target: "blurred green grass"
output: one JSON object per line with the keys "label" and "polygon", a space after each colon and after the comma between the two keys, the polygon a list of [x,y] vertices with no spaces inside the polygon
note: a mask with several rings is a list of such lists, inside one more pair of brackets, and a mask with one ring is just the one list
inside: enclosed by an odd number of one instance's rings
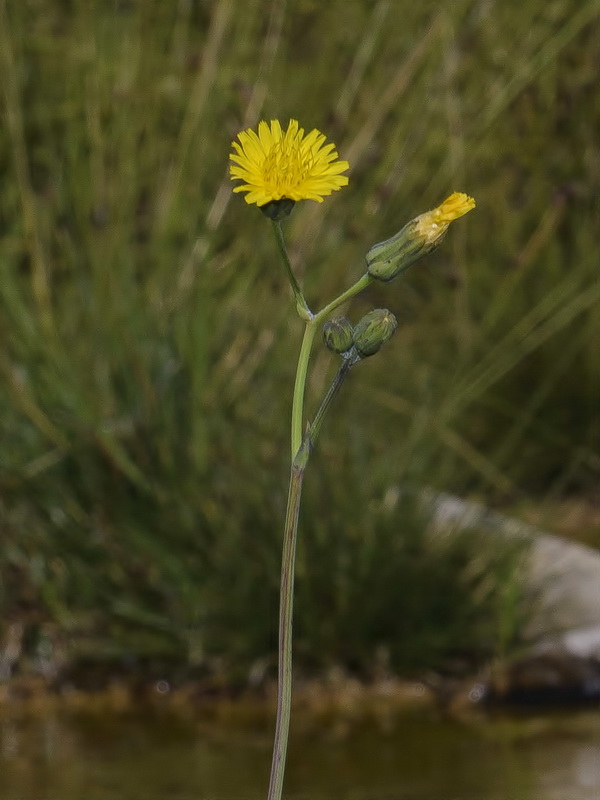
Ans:
{"label": "blurred green grass", "polygon": [[[395,284],[372,289],[348,310],[353,318],[375,305],[389,306],[403,325],[387,352],[357,369],[325,433],[309,477],[301,534],[298,592],[299,651],[306,665],[340,661],[366,671],[382,646],[399,670],[439,665],[459,654],[483,658],[503,647],[503,584],[516,555],[460,539],[451,554],[430,541],[411,506],[387,518],[380,508],[390,484],[422,485],[481,496],[493,503],[593,494],[600,472],[598,261],[600,2],[528,0],[515,6],[463,0],[443,8],[398,0],[246,1],[243,14],[233,0],[101,3],[4,0],[0,4],[0,63],[3,103],[0,137],[0,310],[1,350],[0,477],[3,543],[0,601],[5,624],[25,618],[37,645],[125,658],[159,654],[241,675],[258,659],[273,659],[281,521],[283,517],[290,394],[300,334],[266,222],[231,191],[226,161],[235,133],[262,118],[294,118],[325,131],[351,165],[349,187],[322,203],[297,206],[287,228],[293,262],[317,308],[360,276],[366,250],[456,189],[476,196],[479,208],[452,229],[442,249]],[[327,353],[316,351],[309,391],[309,413],[325,388],[333,366]],[[473,584],[471,565],[486,563]]]}

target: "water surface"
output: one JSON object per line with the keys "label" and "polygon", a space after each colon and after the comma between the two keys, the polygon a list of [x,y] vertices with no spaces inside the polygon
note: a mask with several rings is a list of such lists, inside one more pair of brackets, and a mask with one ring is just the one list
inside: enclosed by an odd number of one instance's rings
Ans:
{"label": "water surface", "polygon": [[[591,712],[571,716],[471,721],[466,723],[422,711],[387,721],[385,728],[372,722],[349,725],[333,722],[303,724],[292,738],[285,797],[307,800],[587,800],[600,799],[600,716]],[[228,800],[262,800],[265,795],[270,763],[271,731],[265,726],[209,724],[166,714],[56,715],[34,718],[0,720],[0,800]]]}

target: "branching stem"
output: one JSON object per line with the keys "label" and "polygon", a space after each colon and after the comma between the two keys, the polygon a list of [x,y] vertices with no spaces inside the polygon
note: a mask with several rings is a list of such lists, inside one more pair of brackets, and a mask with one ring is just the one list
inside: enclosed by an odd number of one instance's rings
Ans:
{"label": "branching stem", "polygon": [[280,589],[278,664],[278,691],[277,714],[268,800],[281,800],[282,795],[291,713],[293,654],[292,649],[294,574],[298,523],[303,480],[310,453],[320,432],[325,415],[356,359],[351,357],[344,359],[315,417],[313,424],[303,433],[305,387],[313,342],[318,327],[334,310],[368,286],[374,280],[366,273],[352,286],[315,315],[310,310],[293,272],[285,244],[281,224],[274,221],[274,229],[279,249],[295,300],[298,314],[306,323],[298,360],[293,396],[291,432],[291,467],[283,542]]}

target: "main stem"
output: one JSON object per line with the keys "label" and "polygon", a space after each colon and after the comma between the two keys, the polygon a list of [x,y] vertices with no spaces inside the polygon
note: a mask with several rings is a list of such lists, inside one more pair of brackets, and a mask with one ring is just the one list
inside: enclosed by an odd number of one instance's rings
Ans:
{"label": "main stem", "polygon": [[289,490],[284,533],[280,589],[277,718],[273,751],[268,800],[281,800],[283,787],[291,711],[292,683],[292,630],[294,579],[297,529],[303,480],[309,453],[309,443],[306,439],[291,467]]}
{"label": "main stem", "polygon": [[303,437],[303,417],[304,395],[309,361],[313,343],[319,320],[315,318],[306,324],[298,360],[292,404],[291,435],[291,456],[293,460],[300,447]]}
{"label": "main stem", "polygon": [[308,430],[292,463],[284,533],[280,590],[278,670],[278,693],[277,716],[268,800],[281,800],[282,793],[291,714],[293,653],[292,648],[293,613],[293,599],[297,529],[303,480],[310,453],[319,435],[324,417],[352,366],[356,363],[356,359],[350,358],[343,361],[316,415],[313,423]]}
{"label": "main stem", "polygon": [[348,362],[343,363],[315,418],[312,428],[304,436],[303,431],[303,418],[304,396],[308,367],[312,346],[317,328],[332,311],[368,286],[374,280],[366,273],[355,284],[326,306],[317,315],[312,314],[292,270],[280,223],[275,222],[273,226],[277,243],[294,296],[299,316],[305,320],[306,324],[297,367],[293,398],[291,440],[292,460],[283,543],[280,588],[277,715],[269,789],[268,800],[281,800],[282,795],[291,713],[292,683],[292,647],[294,578],[297,531],[303,480],[311,449],[320,430],[324,415],[352,365]]}
{"label": "main stem", "polygon": [[303,416],[304,394],[309,361],[313,342],[318,327],[333,311],[367,287],[374,279],[366,272],[356,283],[328,304],[310,319],[306,324],[297,366],[292,408],[291,455],[293,460],[301,444],[303,436]]}

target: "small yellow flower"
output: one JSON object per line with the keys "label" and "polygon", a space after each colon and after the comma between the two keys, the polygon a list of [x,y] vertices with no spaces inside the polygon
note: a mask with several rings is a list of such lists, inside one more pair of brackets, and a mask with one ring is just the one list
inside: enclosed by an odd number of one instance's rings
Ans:
{"label": "small yellow flower", "polygon": [[454,192],[437,207],[417,217],[415,221],[417,234],[423,237],[427,243],[435,242],[443,236],[449,227],[450,223],[466,214],[476,206],[475,200],[471,197],[464,193]]}
{"label": "small yellow flower", "polygon": [[237,141],[231,142],[235,152],[230,154],[230,176],[232,180],[242,180],[244,184],[234,187],[233,192],[248,192],[244,198],[247,203],[262,206],[285,199],[293,201],[311,199],[322,203],[323,197],[348,184],[348,178],[341,174],[349,168],[348,162],[339,160],[334,143],[325,144],[326,137],[316,129],[305,135],[304,129],[299,128],[297,120],[290,120],[287,130],[283,131],[278,120],[272,120],[269,124],[264,121],[259,122],[258,133],[251,129],[240,132]]}

